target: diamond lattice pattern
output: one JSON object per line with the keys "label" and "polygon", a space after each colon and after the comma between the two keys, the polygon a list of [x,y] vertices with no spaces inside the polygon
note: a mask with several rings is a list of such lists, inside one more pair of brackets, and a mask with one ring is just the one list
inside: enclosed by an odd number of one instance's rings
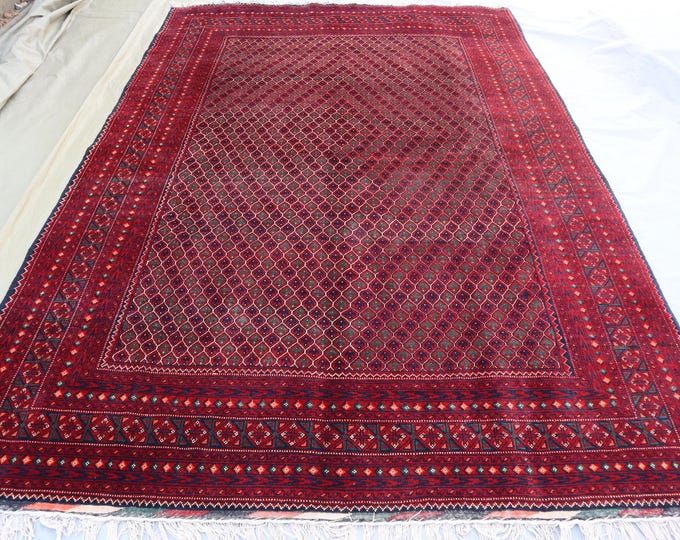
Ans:
{"label": "diamond lattice pattern", "polygon": [[255,374],[280,373],[365,377],[374,375],[452,377],[462,375],[561,372],[565,370],[517,199],[497,148],[462,47],[456,39],[421,36],[335,36],[260,39],[229,38],[161,211],[142,268],[107,366],[119,369]]}

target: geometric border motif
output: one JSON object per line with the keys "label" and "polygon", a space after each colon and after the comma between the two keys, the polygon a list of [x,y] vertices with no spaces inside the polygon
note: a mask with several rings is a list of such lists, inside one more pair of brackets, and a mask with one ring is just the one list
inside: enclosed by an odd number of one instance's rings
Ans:
{"label": "geometric border motif", "polygon": [[[173,10],[119,103],[41,234],[4,305],[0,327],[0,389],[6,388],[0,412],[2,493],[9,497],[184,506],[229,506],[290,508],[519,507],[666,504],[677,501],[680,490],[678,451],[678,331],[619,210],[550,83],[526,45],[509,11],[477,8],[257,7],[223,6]],[[453,33],[463,39],[529,219],[570,351],[580,369],[579,380],[540,388],[540,381],[470,381],[446,395],[442,382],[429,381],[426,391],[418,381],[400,381],[398,395],[393,384],[338,383],[335,390],[308,388],[307,381],[263,380],[254,394],[251,379],[225,383],[216,398],[214,388],[193,391],[199,381],[158,379],[126,391],[124,375],[100,380],[86,360],[101,346],[86,337],[104,335],[117,301],[110,284],[133,270],[128,245],[140,241],[136,220],[149,220],[152,209],[139,201],[160,199],[162,181],[175,166],[166,156],[176,156],[196,102],[196,81],[205,80],[215,48],[229,31],[259,35],[301,32]],[[97,385],[101,391],[78,390],[76,381]]]}

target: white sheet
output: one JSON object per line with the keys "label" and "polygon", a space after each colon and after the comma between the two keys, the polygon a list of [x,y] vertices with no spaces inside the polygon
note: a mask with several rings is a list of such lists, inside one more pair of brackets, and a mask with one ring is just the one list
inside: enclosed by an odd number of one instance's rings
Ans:
{"label": "white sheet", "polygon": [[46,0],[34,3],[27,9],[27,13],[5,31],[3,38],[0,42],[0,109],[42,63],[50,49],[59,37],[68,27],[75,13],[86,5],[86,0]]}

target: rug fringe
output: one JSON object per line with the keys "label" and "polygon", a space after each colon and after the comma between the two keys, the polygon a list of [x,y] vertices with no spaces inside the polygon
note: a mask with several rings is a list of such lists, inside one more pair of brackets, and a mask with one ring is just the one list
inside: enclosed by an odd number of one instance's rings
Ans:
{"label": "rug fringe", "polygon": [[[345,2],[336,0],[169,0],[170,7],[189,7],[228,4],[274,5],[288,6],[293,5],[325,4],[346,5],[349,3]],[[410,6],[418,6],[415,0],[359,0],[352,2],[350,4],[355,4],[379,7]],[[421,5],[432,6],[451,7],[458,4],[452,4],[450,0],[429,0]],[[499,1],[497,2],[485,2],[483,7],[494,7],[499,8],[506,5]],[[464,5],[477,5],[474,1]]]}
{"label": "rug fringe", "polygon": [[129,540],[198,540],[215,538],[221,540],[285,540],[298,539],[331,540],[350,540],[356,538],[376,540],[393,540],[423,538],[442,540],[467,537],[471,533],[479,540],[532,538],[536,540],[569,540],[573,538],[588,540],[638,540],[642,539],[673,540],[680,538],[680,517],[624,518],[598,518],[589,520],[499,519],[434,520],[427,521],[415,520],[396,522],[336,522],[322,519],[194,519],[124,516],[119,517],[60,512],[20,511],[0,511],[0,539],[33,540],[41,529],[46,529],[58,540],[74,535],[85,540],[116,540],[123,537]]}

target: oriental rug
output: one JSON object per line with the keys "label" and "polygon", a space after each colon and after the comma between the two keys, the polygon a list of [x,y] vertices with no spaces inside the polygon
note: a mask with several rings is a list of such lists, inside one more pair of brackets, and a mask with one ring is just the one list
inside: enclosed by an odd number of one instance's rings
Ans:
{"label": "oriental rug", "polygon": [[239,5],[173,9],[42,231],[2,307],[0,330],[0,491],[7,498],[170,506],[324,509],[563,507],[672,504],[680,499],[678,329],[614,200],[557,95],[507,10],[476,8],[331,6],[273,7]]}

